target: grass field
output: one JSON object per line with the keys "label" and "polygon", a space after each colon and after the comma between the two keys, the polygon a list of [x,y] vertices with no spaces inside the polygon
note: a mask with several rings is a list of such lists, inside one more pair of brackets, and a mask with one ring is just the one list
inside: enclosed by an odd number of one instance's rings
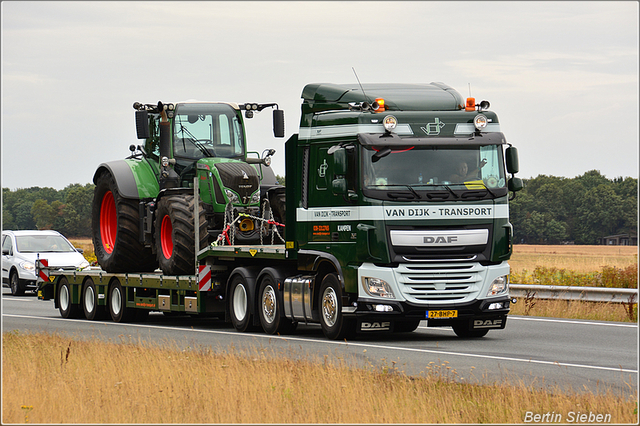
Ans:
{"label": "grass field", "polygon": [[609,417],[609,423],[637,423],[637,393],[626,397],[609,392],[601,396],[588,393],[537,390],[517,383],[475,384],[473,373],[452,370],[445,362],[440,365],[429,363],[420,377],[405,376],[392,362],[381,367],[353,368],[348,360],[325,357],[314,362],[297,360],[289,353],[272,353],[259,347],[245,352],[230,348],[224,353],[214,353],[208,348],[181,348],[167,343],[162,347],[128,341],[123,337],[121,342],[81,341],[48,334],[31,334],[3,333],[2,423],[101,423],[190,424],[197,423],[245,424],[268,423],[282,424],[341,423],[357,424],[378,423],[491,423],[513,424],[525,422],[527,412],[541,414],[554,411],[565,421],[578,412]]}

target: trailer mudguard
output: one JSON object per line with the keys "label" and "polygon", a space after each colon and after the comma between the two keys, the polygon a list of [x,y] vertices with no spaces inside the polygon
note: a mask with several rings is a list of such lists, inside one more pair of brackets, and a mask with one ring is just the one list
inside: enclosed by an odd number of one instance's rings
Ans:
{"label": "trailer mudguard", "polygon": [[111,174],[114,178],[121,196],[124,198],[135,199],[154,198],[158,195],[159,191],[158,179],[148,163],[142,161],[130,160],[117,160],[100,164],[95,173],[93,179],[94,184],[98,176],[105,171]]}

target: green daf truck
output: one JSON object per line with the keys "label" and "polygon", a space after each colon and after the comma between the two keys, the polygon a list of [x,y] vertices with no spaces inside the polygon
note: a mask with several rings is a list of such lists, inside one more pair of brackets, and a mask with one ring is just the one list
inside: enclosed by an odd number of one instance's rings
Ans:
{"label": "green daf truck", "polygon": [[[308,84],[303,90],[300,128],[285,144],[286,183],[283,212],[277,218],[272,214],[251,217],[264,234],[260,244],[238,244],[229,237],[235,223],[225,223],[220,233],[211,233],[203,247],[198,236],[201,203],[192,203],[193,274],[178,275],[146,271],[112,272],[85,270],[72,273],[51,271],[41,264],[40,299],[53,299],[63,317],[110,317],[116,321],[139,320],[151,311],[224,316],[240,332],[260,327],[269,334],[293,332],[299,323],[319,323],[327,339],[338,339],[371,332],[413,332],[423,320],[428,327],[451,327],[459,337],[483,337],[489,330],[505,328],[510,305],[508,278],[513,233],[509,218],[508,202],[523,185],[514,174],[519,171],[517,150],[508,143],[488,102],[465,98],[444,84]],[[201,199],[210,170],[196,164],[189,199]],[[168,242],[176,236],[166,232]]]}

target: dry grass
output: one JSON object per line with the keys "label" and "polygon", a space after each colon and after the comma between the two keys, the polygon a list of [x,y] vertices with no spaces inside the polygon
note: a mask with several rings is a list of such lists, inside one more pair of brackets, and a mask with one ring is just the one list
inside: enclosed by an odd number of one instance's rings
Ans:
{"label": "dry grass", "polygon": [[549,392],[518,385],[499,384],[489,385],[467,384],[451,379],[453,373],[445,364],[425,366],[426,375],[418,378],[407,377],[392,366],[365,369],[349,367],[344,360],[310,362],[268,352],[259,348],[245,352],[232,349],[216,354],[209,348],[180,348],[173,345],[161,347],[129,342],[112,343],[79,341],[48,334],[33,334],[4,333],[3,338],[3,423],[214,423],[523,423],[527,412],[542,414],[553,411],[567,419],[571,412],[609,414],[611,423],[636,423],[637,391],[629,397],[607,394]]}
{"label": "dry grass", "polygon": [[593,246],[579,245],[513,245],[513,253],[509,262],[513,273],[521,273],[525,271],[532,271],[538,268],[552,268],[569,270],[579,273],[587,273],[599,271],[605,267],[614,267],[623,269],[638,264],[638,246],[611,246],[597,245]]}
{"label": "dry grass", "polygon": [[630,314],[628,305],[620,303],[600,303],[579,301],[546,300],[519,298],[516,304],[511,304],[511,308],[510,315],[515,315],[558,318],[587,320],[600,321],[609,321],[637,323],[637,304],[634,305]]}

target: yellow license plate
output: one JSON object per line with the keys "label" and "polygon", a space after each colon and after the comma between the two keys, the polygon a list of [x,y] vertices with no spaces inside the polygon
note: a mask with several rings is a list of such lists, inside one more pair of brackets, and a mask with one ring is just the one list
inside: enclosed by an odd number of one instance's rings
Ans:
{"label": "yellow license plate", "polygon": [[459,315],[457,310],[439,310],[437,311],[427,311],[426,314],[426,318],[430,319],[445,318],[455,318]]}

